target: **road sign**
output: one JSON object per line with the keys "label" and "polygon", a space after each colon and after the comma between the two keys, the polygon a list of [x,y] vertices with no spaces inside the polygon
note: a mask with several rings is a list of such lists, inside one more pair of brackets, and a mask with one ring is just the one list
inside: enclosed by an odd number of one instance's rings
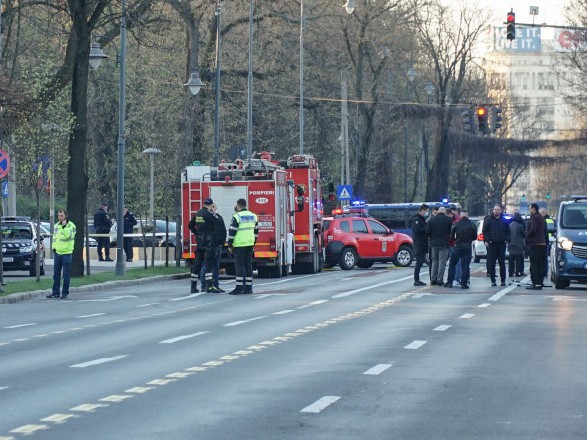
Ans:
{"label": "road sign", "polygon": [[338,200],[351,200],[352,196],[352,185],[338,185],[337,188],[337,196]]}
{"label": "road sign", "polygon": [[8,186],[9,188],[9,184],[8,180],[4,180],[3,182],[2,180],[2,194],[3,198],[7,198],[9,195],[9,191]]}
{"label": "road sign", "polygon": [[10,168],[10,160],[9,156],[7,152],[3,150],[0,150],[0,178],[4,178],[8,173]]}

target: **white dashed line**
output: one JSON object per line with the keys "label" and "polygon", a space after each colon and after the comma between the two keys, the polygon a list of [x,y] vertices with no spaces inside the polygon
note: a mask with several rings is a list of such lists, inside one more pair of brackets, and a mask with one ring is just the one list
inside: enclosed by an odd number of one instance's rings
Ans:
{"label": "white dashed line", "polygon": [[184,335],[169,339],[159,342],[159,344],[170,344],[183,340],[199,336],[210,332],[208,331],[201,331],[203,332],[199,332],[192,334],[188,335]]}
{"label": "white dashed line", "polygon": [[451,325],[441,325],[433,329],[433,331],[442,332],[447,330],[453,326]]}
{"label": "white dashed line", "polygon": [[517,287],[519,287],[515,284],[513,284],[501,290],[494,295],[489,298],[488,297],[488,301],[496,301],[508,293],[512,291]]}
{"label": "white dashed line", "polygon": [[119,355],[121,356],[117,356],[109,358],[102,358],[90,361],[83,363],[72,365],[71,364],[70,368],[85,368],[85,367],[97,365],[105,363],[111,362],[122,359],[128,356],[129,355]]}
{"label": "white dashed line", "polygon": [[22,324],[10,326],[4,327],[4,329],[13,329],[18,328],[31,326],[38,325],[37,323],[29,323],[25,324]]}
{"label": "white dashed line", "polygon": [[392,366],[391,364],[379,364],[364,372],[363,375],[378,375]]}
{"label": "white dashed line", "polygon": [[268,317],[266,316],[260,316],[258,317],[250,318],[250,319],[232,322],[222,325],[225,327],[235,326],[263,319]]}
{"label": "white dashed line", "polygon": [[86,318],[99,316],[106,315],[106,313],[94,313],[96,314],[84,315],[77,316],[77,318]]}
{"label": "white dashed line", "polygon": [[392,284],[404,281],[409,279],[413,279],[413,276],[408,276],[396,280],[380,283],[353,290],[335,295],[334,295],[330,298],[340,298],[347,297],[356,293],[390,284]]}
{"label": "white dashed line", "polygon": [[489,303],[484,303],[477,306],[479,308],[487,308],[491,306],[491,304]]}
{"label": "white dashed line", "polygon": [[418,349],[427,343],[427,341],[421,340],[416,340],[412,342],[404,347],[404,349],[414,349],[412,350]]}
{"label": "white dashed line", "polygon": [[158,303],[149,303],[147,304],[142,304],[137,306],[137,308],[140,307],[146,307],[160,304]]}
{"label": "white dashed line", "polygon": [[290,313],[295,312],[295,310],[287,309],[289,310],[284,310],[272,313],[274,315],[281,315]]}
{"label": "white dashed line", "polygon": [[206,294],[203,292],[199,292],[201,293],[197,293],[191,294],[187,296],[177,298],[173,298],[169,300],[171,301],[179,301],[197,297]]}
{"label": "white dashed line", "polygon": [[325,396],[303,409],[299,412],[306,413],[319,413],[326,408],[340,399],[340,396]]}
{"label": "white dashed line", "polygon": [[0,387],[0,391],[5,390],[9,388],[8,386],[3,386],[5,387]]}
{"label": "white dashed line", "polygon": [[460,316],[459,317],[459,318],[464,319],[469,319],[475,316],[476,315],[471,313],[468,313],[464,314]]}

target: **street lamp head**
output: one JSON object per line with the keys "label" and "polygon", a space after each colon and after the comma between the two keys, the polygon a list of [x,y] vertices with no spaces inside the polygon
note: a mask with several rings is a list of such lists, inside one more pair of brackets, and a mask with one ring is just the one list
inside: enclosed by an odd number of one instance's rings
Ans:
{"label": "street lamp head", "polygon": [[188,88],[193,95],[197,95],[204,84],[201,80],[198,73],[196,72],[192,72],[189,80],[184,86],[188,87]]}
{"label": "street lamp head", "polygon": [[347,0],[345,4],[343,6],[346,10],[346,11],[349,15],[353,13],[355,8],[355,4],[354,0]]}
{"label": "street lamp head", "polygon": [[414,67],[410,67],[407,73],[407,77],[410,82],[412,83],[415,79],[416,75],[416,71],[415,71]]}
{"label": "street lamp head", "polygon": [[435,91],[435,87],[432,83],[428,83],[425,88],[426,90],[427,95],[430,96]]}
{"label": "street lamp head", "polygon": [[104,59],[109,58],[102,50],[99,43],[93,42],[91,45],[89,56],[89,63],[93,70],[96,70]]}
{"label": "street lamp head", "polygon": [[142,151],[143,154],[150,154],[148,155],[160,154],[161,152],[159,149],[155,148],[148,148]]}

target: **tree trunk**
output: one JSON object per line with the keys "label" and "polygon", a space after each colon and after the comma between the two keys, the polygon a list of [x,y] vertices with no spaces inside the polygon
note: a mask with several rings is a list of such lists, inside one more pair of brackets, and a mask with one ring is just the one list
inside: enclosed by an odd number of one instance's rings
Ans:
{"label": "tree trunk", "polygon": [[76,40],[71,89],[71,111],[76,119],[69,140],[69,153],[70,159],[68,164],[67,185],[67,208],[69,216],[78,229],[75,239],[75,243],[71,269],[71,276],[83,276],[84,272],[83,252],[84,230],[88,181],[86,166],[87,126],[87,96],[89,65],[90,31],[87,19],[87,12],[88,8],[86,0],[78,0],[73,3],[71,10],[73,22],[73,32]]}

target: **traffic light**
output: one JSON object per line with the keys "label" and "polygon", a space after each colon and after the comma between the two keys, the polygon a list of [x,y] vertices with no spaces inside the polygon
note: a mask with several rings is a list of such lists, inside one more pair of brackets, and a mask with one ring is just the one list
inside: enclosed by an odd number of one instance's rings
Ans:
{"label": "traffic light", "polygon": [[494,133],[497,129],[498,129],[502,127],[502,110],[498,107],[492,107],[492,124]]}
{"label": "traffic light", "polygon": [[506,36],[507,40],[514,40],[515,38],[515,14],[512,9],[512,11],[507,13],[507,19]]}
{"label": "traffic light", "polygon": [[329,201],[335,201],[336,199],[335,191],[334,187],[334,183],[330,182],[328,185],[328,190],[329,194],[328,197]]}
{"label": "traffic light", "polygon": [[551,197],[550,192],[547,192],[545,197],[547,198],[545,199],[550,199]]}
{"label": "traffic light", "polygon": [[471,121],[471,117],[469,109],[465,109],[462,113],[463,118],[463,122],[464,130],[468,132],[471,132],[472,130]]}
{"label": "traffic light", "polygon": [[479,133],[486,134],[488,130],[488,126],[487,123],[488,119],[487,112],[487,108],[483,106],[478,106],[480,107],[477,107],[476,113],[478,121],[478,125]]}

